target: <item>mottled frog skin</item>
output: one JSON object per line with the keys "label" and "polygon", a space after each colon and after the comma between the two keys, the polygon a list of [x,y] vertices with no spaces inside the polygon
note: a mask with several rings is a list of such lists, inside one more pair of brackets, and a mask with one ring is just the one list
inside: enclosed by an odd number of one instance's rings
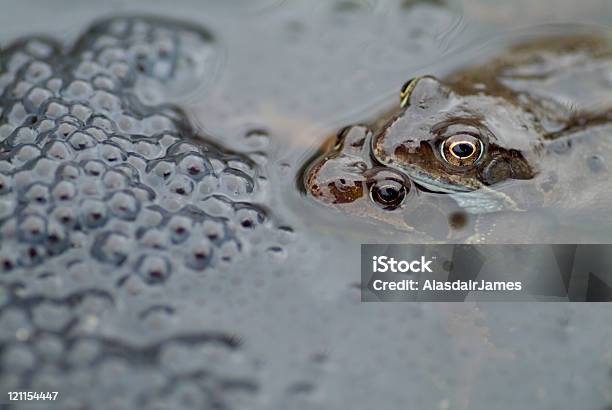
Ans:
{"label": "mottled frog skin", "polygon": [[[478,214],[507,210],[520,211],[535,207],[552,206],[587,209],[596,202],[595,198],[608,177],[607,163],[612,155],[612,47],[604,37],[592,35],[550,37],[526,42],[513,47],[499,57],[459,71],[442,81],[432,76],[421,76],[408,81],[400,92],[400,107],[366,127],[353,127],[340,133],[333,147],[323,148],[326,152],[309,166],[305,174],[305,188],[316,200],[362,215],[371,214],[377,219],[394,219],[390,214],[400,212],[405,215],[417,206],[414,192],[449,196],[466,212]],[[389,211],[384,217],[381,209]]]}

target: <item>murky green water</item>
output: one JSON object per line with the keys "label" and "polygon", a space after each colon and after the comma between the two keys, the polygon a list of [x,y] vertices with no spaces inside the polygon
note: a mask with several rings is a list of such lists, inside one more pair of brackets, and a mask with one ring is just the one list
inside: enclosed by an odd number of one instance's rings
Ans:
{"label": "murky green water", "polygon": [[[296,187],[301,169],[330,134],[343,125],[368,121],[395,104],[400,85],[413,75],[429,73],[442,77],[476,58],[500,52],[509,39],[553,29],[549,25],[558,23],[607,28],[612,22],[612,8],[607,0],[519,2],[479,1],[305,1],[260,0],[218,2],[109,1],[5,2],[0,19],[0,42],[3,46],[18,37],[38,32],[71,43],[94,19],[115,14],[151,14],[182,19],[213,32],[217,52],[207,74],[198,84],[177,83],[163,94],[142,95],[152,101],[170,101],[181,106],[197,129],[221,146],[248,154],[260,165],[263,178],[252,201],[266,209],[275,226],[291,226],[285,237],[255,236],[254,243],[273,243],[280,251],[255,253],[198,277],[176,274],[161,287],[149,287],[136,283],[122,288],[100,277],[90,286],[108,291],[112,304],[95,299],[86,303],[64,303],[75,278],[56,278],[49,282],[32,281],[31,276],[7,277],[2,283],[23,286],[23,297],[42,297],[45,301],[62,300],[61,309],[72,309],[78,324],[63,335],[28,339],[26,348],[13,340],[28,321],[19,307],[3,306],[4,340],[13,347],[2,350],[2,378],[10,382],[17,371],[46,373],[40,386],[54,385],[66,399],[93,401],[102,409],[110,396],[129,408],[150,390],[162,402],[181,408],[201,408],[202,380],[185,376],[182,383],[179,368],[209,371],[219,380],[235,382],[240,388],[220,388],[220,402],[229,408],[293,409],[398,408],[443,409],[604,409],[612,400],[611,380],[612,320],[607,305],[539,304],[359,304],[359,244],[415,241],[407,234],[328,210],[305,197]],[[519,215],[511,222],[532,228],[529,237],[518,231],[492,240],[537,241],[539,234],[551,241],[607,242],[610,231],[593,224],[558,226],[547,213]],[[199,332],[217,332],[234,335],[241,343],[234,354],[172,339]],[[93,370],[77,364],[86,362],[88,347],[73,342],[77,340],[112,340],[102,351],[125,350],[127,355],[108,353]],[[73,316],[44,310],[34,327],[54,317]],[[75,363],[65,374],[45,363]],[[214,387],[206,386],[205,393],[215,395]]]}

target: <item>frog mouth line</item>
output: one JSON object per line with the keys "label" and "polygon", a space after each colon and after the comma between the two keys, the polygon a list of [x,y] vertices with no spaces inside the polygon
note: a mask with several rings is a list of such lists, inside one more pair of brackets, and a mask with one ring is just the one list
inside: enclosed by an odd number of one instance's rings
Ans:
{"label": "frog mouth line", "polygon": [[454,188],[447,184],[441,184],[437,181],[425,175],[418,173],[420,174],[409,174],[409,178],[417,185],[422,188],[430,192],[437,193],[451,194],[456,193],[467,193],[472,192],[472,190],[454,186]]}

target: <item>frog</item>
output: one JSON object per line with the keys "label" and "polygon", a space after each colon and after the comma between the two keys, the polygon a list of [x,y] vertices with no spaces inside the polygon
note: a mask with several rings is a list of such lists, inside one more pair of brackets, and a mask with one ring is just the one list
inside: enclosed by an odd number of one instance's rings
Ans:
{"label": "frog", "polygon": [[612,157],[612,45],[605,35],[589,33],[585,34],[561,34],[524,41],[510,46],[501,54],[457,70],[442,80],[431,74],[415,76],[400,88],[400,102],[379,118],[364,125],[350,126],[328,141],[305,167],[303,182],[306,193],[317,202],[348,212],[371,215],[378,220],[394,220],[392,215],[413,212],[419,200],[422,206],[436,206],[442,212],[449,212],[449,205],[440,206],[440,197],[451,198],[463,213],[474,216],[504,212],[517,213],[537,208],[560,207],[584,210],[596,203],[606,207],[599,191],[604,191],[609,174],[606,160]]}

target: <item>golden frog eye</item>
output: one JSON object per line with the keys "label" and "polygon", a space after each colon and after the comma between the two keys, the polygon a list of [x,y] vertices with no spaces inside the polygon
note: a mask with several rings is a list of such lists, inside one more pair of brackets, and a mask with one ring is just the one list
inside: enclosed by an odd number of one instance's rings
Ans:
{"label": "golden frog eye", "polygon": [[467,167],[476,164],[482,156],[484,149],[482,141],[479,138],[469,134],[458,134],[448,138],[441,144],[440,151],[442,158],[451,165],[459,167]]}
{"label": "golden frog eye", "polygon": [[405,83],[402,87],[400,91],[400,107],[403,108],[407,106],[409,98],[420,77],[414,77]]}

